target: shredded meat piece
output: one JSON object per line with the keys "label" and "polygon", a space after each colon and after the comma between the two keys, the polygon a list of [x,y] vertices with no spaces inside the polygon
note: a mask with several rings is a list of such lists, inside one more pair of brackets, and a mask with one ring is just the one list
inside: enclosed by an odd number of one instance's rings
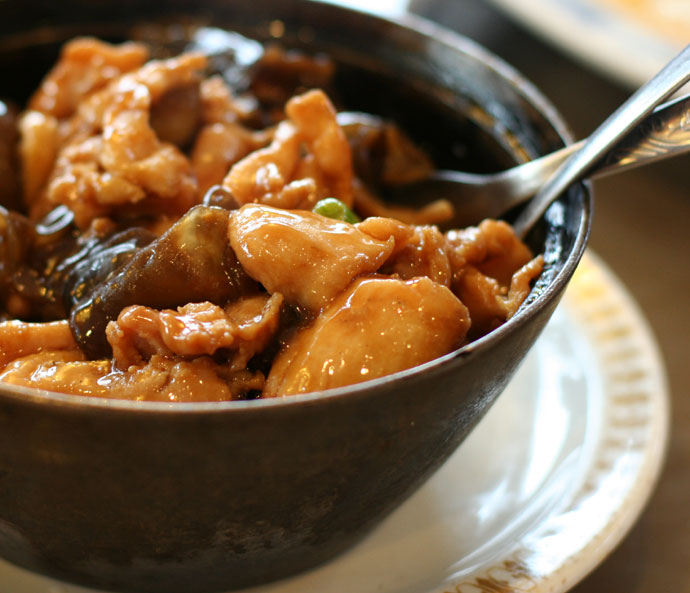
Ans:
{"label": "shredded meat piece", "polygon": [[529,283],[541,273],[544,259],[540,256],[533,259],[530,249],[521,242],[509,225],[503,221],[485,220],[479,226],[446,232],[447,252],[453,275],[452,290],[469,309],[472,323],[468,338],[475,339],[498,327],[514,314],[529,292]]}
{"label": "shredded meat piece", "polygon": [[0,375],[0,380],[12,384],[65,393],[115,399],[179,402],[227,401],[239,398],[248,392],[262,390],[264,383],[263,374],[246,371],[231,371],[207,357],[201,357],[190,360],[171,359],[154,354],[148,362],[130,367],[125,371],[114,369],[110,360],[86,360],[80,350],[64,351],[46,351],[18,359],[8,365]]}
{"label": "shredded meat piece", "polygon": [[[152,213],[164,217],[183,214],[197,201],[197,185],[188,160],[174,145],[159,140],[149,121],[152,103],[171,89],[190,84],[196,80],[199,71],[206,63],[205,58],[192,54],[165,61],[148,63],[138,70],[118,78],[80,104],[76,115],[70,123],[73,130],[58,155],[55,168],[33,214],[35,218],[49,210],[56,204],[65,204],[74,212],[76,225],[84,229],[96,216]],[[123,213],[122,206],[130,206]]]}
{"label": "shredded meat piece", "polygon": [[32,209],[32,218],[37,219],[58,204],[64,204],[74,212],[75,222],[79,228],[86,229],[95,219],[105,216],[116,207],[128,204],[137,204],[147,196],[142,188],[129,181],[122,176],[104,171],[100,163],[100,156],[103,150],[103,139],[99,136],[93,136],[82,141],[66,144],[60,152],[53,169],[44,199],[37,201]]}
{"label": "shredded meat piece", "polygon": [[251,112],[243,102],[234,97],[231,90],[220,76],[214,76],[202,81],[200,88],[200,93],[203,125],[198,134],[191,153],[192,166],[198,182],[201,196],[212,186],[221,184],[229,170],[233,165],[249,154],[267,145],[273,137],[274,129],[256,131],[245,127],[239,123],[251,117]]}
{"label": "shredded meat piece", "polygon": [[356,224],[357,229],[374,238],[381,241],[388,241],[391,236],[395,241],[395,246],[391,255],[393,256],[400,252],[408,243],[413,237],[415,231],[413,227],[394,219],[378,217],[369,217]]}
{"label": "shredded meat piece", "polygon": [[140,91],[141,87],[130,88],[115,96],[113,104],[106,110],[103,120],[103,149],[100,156],[100,161],[105,170],[141,187],[144,192],[163,198],[181,202],[173,210],[183,214],[194,202],[196,188],[187,159],[173,145],[160,142],[148,122],[150,103]]}
{"label": "shredded meat piece", "polygon": [[316,318],[313,324],[295,335],[275,359],[267,380],[263,397],[276,397],[321,390],[357,383],[403,370],[423,363],[449,352],[463,341],[470,323],[466,307],[446,288],[426,278],[404,281],[392,278],[363,278],[356,281]]}
{"label": "shredded meat piece", "polygon": [[240,263],[250,276],[260,283],[270,292],[281,292],[287,301],[313,312],[319,311],[347,287],[356,276],[376,271],[395,249],[395,235],[391,234],[384,240],[374,238],[350,224],[328,218],[306,211],[289,211],[249,203],[231,215],[229,227],[230,243]]}
{"label": "shredded meat piece", "polygon": [[[326,95],[320,90],[313,90],[290,100],[286,106],[289,119],[280,123],[269,147],[253,152],[232,167],[223,181],[223,186],[231,192],[240,203],[258,202],[287,209],[304,208],[308,209],[318,200],[327,197],[335,197],[348,205],[353,201],[352,185],[353,177],[350,150],[344,133],[337,124],[335,110]],[[300,147],[307,149],[302,157]]]}
{"label": "shredded meat piece", "polygon": [[117,368],[126,369],[132,365],[140,364],[155,354],[170,357],[177,356],[190,357],[215,354],[218,350],[231,348],[235,351],[230,366],[231,370],[242,370],[253,355],[264,349],[277,330],[283,298],[278,292],[271,296],[265,295],[244,298],[229,305],[224,309],[208,302],[188,304],[177,309],[158,311],[144,306],[131,306],[124,309],[116,320],[108,324],[106,333],[113,350],[113,357]]}
{"label": "shredded meat piece", "polygon": [[353,178],[351,152],[345,134],[337,122],[335,108],[322,90],[313,90],[290,99],[285,106],[288,117],[295,123],[301,138],[306,143],[313,163],[307,158],[303,162],[322,189],[318,199],[329,196],[335,197],[350,207],[353,202],[352,186]]}
{"label": "shredded meat piece", "polygon": [[265,201],[274,202],[280,199],[275,197],[288,184],[299,158],[299,151],[300,143],[295,126],[289,122],[282,122],[278,127],[270,145],[264,148],[253,152],[234,165],[223,180],[222,185],[242,204],[253,202]]}
{"label": "shredded meat piece", "polygon": [[450,263],[446,251],[446,239],[436,226],[419,226],[414,228],[412,236],[406,243],[403,248],[390,259],[381,272],[395,274],[401,278],[406,279],[422,276],[428,277],[440,284],[449,287],[451,283],[452,276]]}
{"label": "shredded meat piece", "polygon": [[58,61],[29,102],[29,108],[59,118],[64,118],[72,115],[80,101],[91,93],[101,88],[120,75],[140,67],[148,58],[148,49],[142,44],[131,42],[118,45],[112,45],[93,38],[79,38],[65,44]]}
{"label": "shredded meat piece", "polygon": [[102,131],[102,124],[105,113],[113,103],[117,101],[119,94],[134,90],[143,96],[137,99],[154,104],[171,90],[199,82],[201,73],[207,64],[207,59],[202,54],[186,53],[170,59],[149,61],[138,69],[116,78],[104,88],[90,95],[78,104],[77,110],[69,125],[69,135],[90,135]]}
{"label": "shredded meat piece", "polygon": [[4,368],[7,364],[18,358],[46,350],[55,350],[78,351],[78,346],[75,341],[66,320],[44,323],[32,323],[15,320],[11,320],[0,323],[0,369]]}
{"label": "shredded meat piece", "polygon": [[484,274],[498,280],[503,287],[510,284],[513,273],[532,258],[531,251],[515,234],[511,226],[504,221],[488,219],[483,221],[476,227],[469,227],[465,229],[447,231],[446,238],[449,246],[448,253],[450,262],[454,272],[462,269],[465,265],[470,264],[474,265]]}
{"label": "shredded meat piece", "polygon": [[531,283],[540,275],[543,270],[544,264],[544,259],[542,255],[538,255],[515,272],[512,277],[506,300],[506,306],[507,310],[506,319],[511,318],[526,299],[531,289]]}
{"label": "shredded meat piece", "polygon": [[191,155],[192,168],[197,178],[200,194],[204,194],[210,187],[221,183],[231,166],[250,153],[265,145],[267,138],[265,133],[251,131],[236,123],[213,123],[203,127],[197,137]]}

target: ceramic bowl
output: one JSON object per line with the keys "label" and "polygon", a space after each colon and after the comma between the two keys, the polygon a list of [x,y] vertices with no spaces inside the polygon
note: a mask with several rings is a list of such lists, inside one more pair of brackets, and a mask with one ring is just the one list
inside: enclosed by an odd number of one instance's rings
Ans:
{"label": "ceramic bowl", "polygon": [[[502,391],[550,316],[583,253],[590,223],[591,195],[587,185],[575,185],[555,204],[527,239],[535,251],[545,253],[547,267],[521,310],[501,328],[475,342],[428,364],[360,385],[277,400],[197,404],[169,404],[100,400],[0,386],[0,555],[17,565],[60,579],[103,589],[152,593],[196,593],[240,588],[290,575],[329,560],[358,541],[424,482],[462,442]],[[5,1],[0,4],[0,66],[4,95],[23,100],[51,64],[61,42],[79,33],[124,40],[134,23],[186,23],[173,29],[182,35],[191,21],[227,28],[264,40],[279,37],[283,45],[327,52],[339,63],[336,83],[342,100],[352,108],[392,117],[434,153],[440,164],[477,171],[494,170],[562,146],[568,139],[564,124],[549,103],[514,70],[472,42],[414,18],[393,22],[334,6],[303,0],[173,0],[163,3],[141,3],[130,0],[39,2]]]}

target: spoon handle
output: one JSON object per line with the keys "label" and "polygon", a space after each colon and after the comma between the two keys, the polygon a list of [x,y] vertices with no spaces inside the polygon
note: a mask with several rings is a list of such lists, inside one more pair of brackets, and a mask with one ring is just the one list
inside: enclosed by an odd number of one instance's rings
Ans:
{"label": "spoon handle", "polygon": [[[690,93],[681,97],[663,104],[658,107],[609,150],[592,168],[589,173],[590,178],[600,177],[690,151]],[[498,216],[506,209],[525,202],[539,191],[547,180],[575,153],[585,146],[587,139],[583,139],[553,152],[524,163],[496,175],[513,182],[513,197],[507,207],[502,200],[496,210],[491,216]],[[457,176],[456,172],[443,173],[452,182]]]}
{"label": "spoon handle", "polygon": [[690,151],[690,95],[685,95],[658,108],[646,118],[636,127],[619,143],[604,156],[592,171],[592,177],[598,177],[686,152]]}
{"label": "spoon handle", "polygon": [[640,88],[593,132],[585,142],[584,146],[570,157],[527,205],[514,224],[515,230],[519,237],[524,237],[552,202],[559,196],[575,181],[587,175],[598,161],[605,156],[607,152],[662,101],[677,90],[690,79],[690,44],[648,82]]}

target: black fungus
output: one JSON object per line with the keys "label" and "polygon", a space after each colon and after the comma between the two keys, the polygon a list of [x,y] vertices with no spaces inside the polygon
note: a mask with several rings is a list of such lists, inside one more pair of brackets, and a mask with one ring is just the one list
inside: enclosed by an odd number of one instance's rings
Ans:
{"label": "black fungus", "polygon": [[96,237],[91,240],[87,240],[80,250],[64,260],[56,267],[54,276],[65,279],[61,282],[64,302],[68,311],[80,303],[92,293],[98,285],[103,283],[142,248],[149,244],[155,239],[155,235],[146,229],[139,227],[132,228],[116,233],[104,240],[100,240]]}
{"label": "black fungus", "polygon": [[0,206],[0,285],[3,295],[12,282],[13,275],[21,268],[33,243],[35,232],[33,225],[21,214],[11,212]]}
{"label": "black fungus", "polygon": [[212,27],[202,27],[195,32],[191,41],[184,50],[189,51],[198,51],[209,57],[209,73],[221,75],[232,89],[238,92],[246,91],[250,84],[250,72],[264,55],[263,45],[257,41],[246,37],[238,33]]}
{"label": "black fungus", "polygon": [[11,210],[21,210],[21,196],[20,171],[18,153],[18,144],[19,136],[17,124],[17,116],[18,110],[11,104],[0,100],[0,205]]}

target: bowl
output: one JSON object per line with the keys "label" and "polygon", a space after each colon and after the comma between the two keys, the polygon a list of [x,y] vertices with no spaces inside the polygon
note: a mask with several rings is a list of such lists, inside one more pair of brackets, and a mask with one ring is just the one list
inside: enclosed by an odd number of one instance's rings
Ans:
{"label": "bowl", "polygon": [[[329,560],[358,541],[414,491],[450,456],[498,397],[553,312],[583,252],[589,229],[592,197],[588,185],[577,184],[560,197],[526,240],[534,250],[545,254],[546,268],[520,311],[498,330],[444,357],[397,374],[350,387],[280,399],[220,403],[172,404],[103,400],[0,385],[0,555],[17,565],[59,579],[108,590],[173,593],[230,590],[280,578]],[[336,84],[344,102],[353,108],[391,117],[432,150],[439,164],[477,171],[490,171],[556,149],[569,140],[567,129],[552,106],[517,72],[474,43],[412,16],[395,22],[343,8],[304,0],[175,0],[164,3],[140,3],[129,0],[93,2],[66,0],[60,3],[8,1],[0,3],[0,51],[5,94],[24,100],[55,57],[60,43],[79,33],[114,39],[127,38],[133,24],[170,22],[175,33],[183,37],[191,22],[212,23],[263,40],[279,37],[283,45],[327,52],[338,62]]]}

